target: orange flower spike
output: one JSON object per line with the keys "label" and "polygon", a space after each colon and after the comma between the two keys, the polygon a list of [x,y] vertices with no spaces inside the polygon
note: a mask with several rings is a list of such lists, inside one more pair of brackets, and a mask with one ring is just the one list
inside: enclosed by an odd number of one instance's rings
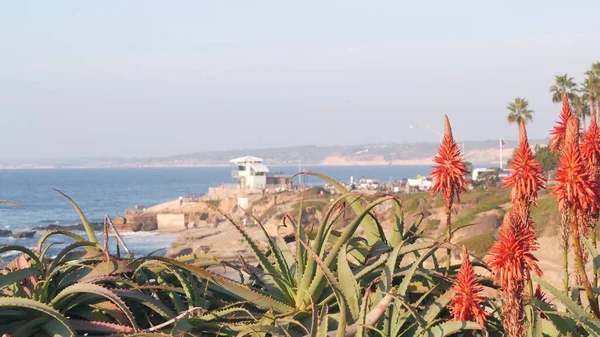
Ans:
{"label": "orange flower spike", "polygon": [[575,211],[576,210],[594,212],[597,210],[600,196],[597,186],[596,177],[588,170],[586,165],[581,156],[578,140],[579,125],[577,117],[572,117],[568,123],[565,141],[559,162],[556,177],[557,184],[551,190],[552,194],[557,196],[558,203],[561,210]]}
{"label": "orange flower spike", "polygon": [[513,159],[508,167],[511,171],[510,175],[504,180],[504,188],[512,187],[511,196],[511,200],[515,205],[528,206],[530,202],[537,202],[538,191],[544,188],[546,182],[543,174],[543,170],[540,165],[536,160],[528,141],[527,134],[524,122],[521,121],[519,127],[519,144]]}
{"label": "orange flower spike", "polygon": [[450,309],[454,320],[465,321],[473,321],[481,325],[485,324],[488,314],[484,310],[482,306],[486,300],[483,294],[483,287],[477,281],[474,269],[469,259],[469,254],[467,248],[463,246],[462,259],[462,263],[454,281],[453,289],[455,294],[451,301]]}
{"label": "orange flower spike", "polygon": [[447,209],[451,207],[453,203],[453,199],[455,195],[459,201],[459,193],[466,191],[466,181],[464,177],[467,171],[466,166],[462,157],[459,149],[453,138],[452,131],[448,117],[445,115],[445,122],[444,135],[437,154],[433,160],[437,165],[434,165],[434,170],[430,175],[435,179],[430,193],[441,192]]}
{"label": "orange flower spike", "polygon": [[521,216],[514,212],[510,212],[505,217],[499,232],[499,237],[490,250],[488,254],[484,259],[490,268],[495,283],[499,285],[504,289],[510,292],[515,288],[517,283],[521,283],[525,281],[529,273],[534,273],[540,277],[542,273],[537,263],[538,261],[533,254],[538,248],[534,230],[530,218],[523,221]]}
{"label": "orange flower spike", "polygon": [[550,131],[551,137],[549,144],[550,151],[560,151],[564,143],[568,120],[573,116],[569,103],[567,94],[565,93],[563,97],[562,104],[562,109],[559,117],[560,119],[556,124],[554,128]]}
{"label": "orange flower spike", "polygon": [[590,125],[582,140],[580,144],[581,156],[585,160],[587,164],[589,169],[596,173],[598,172],[598,167],[600,164],[600,127],[598,127],[596,120],[596,114],[591,115]]}
{"label": "orange flower spike", "polygon": [[541,277],[541,271],[537,264],[538,260],[534,257],[533,252],[538,249],[533,226],[528,214],[525,219],[519,211],[515,209],[506,215],[499,231],[499,237],[483,260],[489,265],[495,284],[500,285],[500,294],[503,304],[502,309],[503,325],[507,336],[514,337],[524,337],[523,295],[525,282],[532,272]]}

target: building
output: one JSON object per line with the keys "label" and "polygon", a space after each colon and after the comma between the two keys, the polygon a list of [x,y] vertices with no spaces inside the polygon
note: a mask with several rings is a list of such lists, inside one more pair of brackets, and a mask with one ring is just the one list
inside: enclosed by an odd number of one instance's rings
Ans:
{"label": "building", "polygon": [[237,170],[232,171],[232,177],[238,180],[237,189],[252,193],[256,193],[257,191],[274,192],[278,192],[286,190],[292,186],[292,176],[278,173],[273,174],[266,165],[263,164],[263,159],[251,156],[246,156],[230,160],[231,163],[237,165]]}
{"label": "building", "polygon": [[264,161],[260,158],[249,156],[245,156],[230,160],[230,163],[237,165],[237,170],[232,171],[232,177],[238,180],[238,186],[240,189],[257,190],[265,189],[267,185],[267,177],[269,170],[262,162]]}
{"label": "building", "polygon": [[428,191],[432,188],[433,182],[429,177],[425,177],[418,175],[416,179],[407,179],[406,184],[407,189],[410,190],[424,191]]}
{"label": "building", "polygon": [[482,179],[482,173],[485,177],[485,173],[496,173],[498,174],[498,178],[502,178],[506,177],[512,172],[508,169],[488,168],[476,168],[472,170],[472,181],[478,181]]}

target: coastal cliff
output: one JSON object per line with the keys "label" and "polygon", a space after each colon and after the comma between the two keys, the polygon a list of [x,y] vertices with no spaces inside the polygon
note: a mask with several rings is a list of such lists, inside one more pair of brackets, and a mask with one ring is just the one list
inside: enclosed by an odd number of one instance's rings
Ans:
{"label": "coastal cliff", "polygon": [[[201,152],[162,157],[142,158],[75,158],[47,159],[31,161],[27,160],[8,160],[0,161],[0,168],[108,168],[131,167],[187,167],[230,166],[229,159],[243,156],[250,152],[257,156],[265,159],[265,163],[269,165],[296,165],[300,162],[305,165],[355,166],[360,165],[429,165],[433,156],[437,150],[438,144],[434,142],[429,143],[391,143],[326,146],[316,146],[310,145],[279,148],[247,149]],[[499,158],[498,140],[466,141],[460,144],[467,160],[473,163],[486,163],[497,162]],[[505,153],[509,154],[516,145],[516,141],[506,141]],[[547,140],[531,141],[532,147],[536,144],[546,144]]]}

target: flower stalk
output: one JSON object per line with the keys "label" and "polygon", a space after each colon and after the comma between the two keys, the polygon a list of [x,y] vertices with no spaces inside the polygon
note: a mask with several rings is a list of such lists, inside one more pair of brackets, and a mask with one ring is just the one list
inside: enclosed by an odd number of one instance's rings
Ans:
{"label": "flower stalk", "polygon": [[[452,228],[451,224],[452,210],[455,196],[457,201],[460,201],[460,193],[466,192],[466,180],[464,176],[467,172],[466,165],[458,147],[453,138],[451,126],[448,117],[445,115],[444,135],[437,154],[433,160],[436,164],[431,175],[434,181],[431,191],[432,194],[440,192],[444,201],[446,217],[446,239],[449,245],[452,239]],[[449,273],[451,266],[451,249],[447,248],[446,273]]]}
{"label": "flower stalk", "polygon": [[[551,137],[549,144],[550,150],[555,152],[562,153],[565,139],[568,121],[573,115],[570,107],[567,93],[565,91],[562,101],[562,108],[559,117],[559,121],[557,121],[553,129],[550,131]],[[561,248],[563,251],[563,288],[564,294],[568,296],[569,292],[569,268],[568,253],[570,246],[569,211],[565,210],[561,210],[561,220],[559,230],[559,240]]]}
{"label": "flower stalk", "polygon": [[[511,172],[508,177],[504,180],[504,188],[512,187],[510,197],[516,213],[521,217],[521,221],[526,222],[529,217],[531,205],[538,202],[538,191],[545,188],[546,182],[541,165],[536,161],[535,156],[528,141],[527,133],[524,121],[519,122],[519,143],[512,161],[508,166]],[[532,282],[528,274],[527,278],[529,294],[530,298],[534,295]]]}
{"label": "flower stalk", "polygon": [[529,217],[524,221],[521,214],[517,210],[513,210],[506,215],[499,231],[499,237],[484,259],[490,268],[495,283],[500,286],[499,294],[503,302],[502,313],[504,330],[509,337],[521,337],[525,334],[524,297],[525,284],[529,279],[531,273],[541,276],[541,271],[537,264],[537,260],[533,254],[538,247],[532,223]]}
{"label": "flower stalk", "polygon": [[600,312],[597,300],[592,290],[592,285],[587,276],[585,269],[585,258],[582,247],[581,236],[586,236],[588,225],[585,221],[586,215],[597,212],[599,195],[596,177],[589,172],[582,158],[579,143],[579,120],[575,117],[571,117],[568,122],[564,141],[556,175],[557,185],[552,188],[552,192],[557,198],[558,204],[561,211],[568,214],[567,221],[571,237],[577,271],[577,279],[583,286],[592,311],[595,316],[600,318]]}
{"label": "flower stalk", "polygon": [[[588,171],[595,179],[597,185],[600,186],[600,128],[597,124],[596,118],[596,114],[591,115],[590,125],[583,138],[580,144],[581,155],[585,162]],[[586,215],[585,224],[587,230],[590,235],[590,237],[593,247],[597,249],[596,234],[596,229],[598,221],[599,213],[597,210],[595,212],[591,212]],[[598,272],[593,272],[593,286],[598,287]]]}
{"label": "flower stalk", "polygon": [[538,198],[538,192],[545,188],[546,182],[541,165],[536,161],[535,156],[529,144],[525,124],[522,120],[519,125],[519,143],[513,159],[508,167],[511,173],[504,181],[504,188],[512,187],[510,197],[516,211],[521,215],[524,221],[528,216],[531,205],[537,202]]}
{"label": "flower stalk", "polygon": [[454,290],[455,294],[451,301],[450,309],[453,320],[464,321],[473,321],[483,326],[487,319],[488,313],[484,312],[483,305],[486,300],[483,291],[482,285],[478,283],[473,267],[470,261],[470,257],[467,248],[463,245],[462,254],[462,262],[453,284],[452,290]]}

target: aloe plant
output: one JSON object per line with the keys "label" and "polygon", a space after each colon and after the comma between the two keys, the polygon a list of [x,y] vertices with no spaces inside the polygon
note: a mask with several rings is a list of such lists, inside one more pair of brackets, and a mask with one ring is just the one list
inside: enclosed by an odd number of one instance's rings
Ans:
{"label": "aloe plant", "polygon": [[[16,336],[73,336],[78,335],[153,336],[167,335],[340,336],[382,334],[388,336],[408,336],[417,335],[444,336],[465,331],[482,331],[483,327],[475,323],[450,321],[446,307],[453,294],[450,288],[456,267],[447,274],[438,265],[435,252],[450,245],[423,237],[422,216],[409,226],[404,223],[401,200],[391,195],[368,196],[349,192],[326,176],[310,172],[338,186],[341,196],[333,202],[310,236],[300,222],[285,216],[283,222],[294,229],[293,238],[270,237],[261,225],[268,247],[264,251],[243,229],[230,219],[231,224],[251,249],[256,262],[222,261],[207,255],[190,255],[173,258],[154,256],[120,258],[107,251],[109,244],[100,246],[90,226],[85,238],[67,231],[52,231],[43,234],[34,250],[19,246],[0,247],[0,252],[16,251],[22,254],[0,269],[0,332]],[[389,235],[385,233],[373,209],[385,202],[394,203],[395,224]],[[240,280],[233,280],[211,272],[208,267],[223,265],[240,270]],[[50,238],[59,236],[70,242],[53,257],[49,256]],[[354,214],[348,225],[338,230],[333,227],[339,217],[348,211]],[[87,220],[76,203],[66,196],[85,224]],[[359,227],[364,228],[366,239],[356,233]],[[425,263],[433,264],[433,268],[426,268]]]}

